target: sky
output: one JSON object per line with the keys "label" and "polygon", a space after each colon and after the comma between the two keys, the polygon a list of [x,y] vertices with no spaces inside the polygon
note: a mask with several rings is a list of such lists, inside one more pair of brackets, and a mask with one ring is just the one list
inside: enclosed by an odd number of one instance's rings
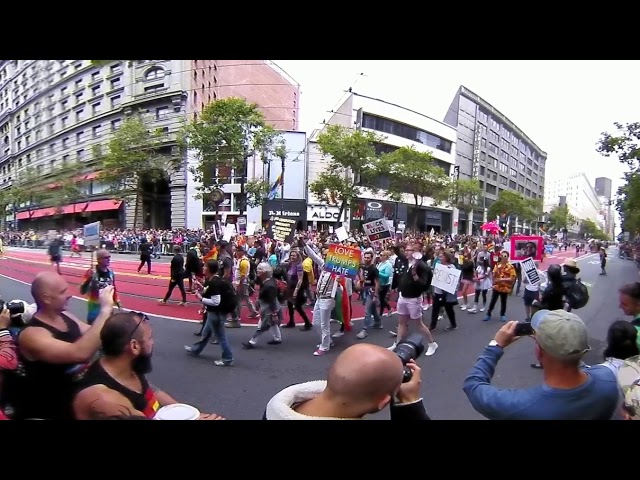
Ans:
{"label": "sky", "polygon": [[614,130],[613,122],[627,123],[640,121],[640,98],[637,80],[640,76],[640,61],[460,61],[334,60],[273,60],[300,84],[300,130],[309,134],[331,115],[329,111],[340,105],[350,87],[356,92],[397,104],[442,121],[459,86],[463,85],[490,103],[514,123],[547,154],[547,179],[584,171],[591,181],[600,176],[612,178],[614,193],[623,182],[621,178],[626,168],[615,158],[605,158],[594,151],[601,132]]}

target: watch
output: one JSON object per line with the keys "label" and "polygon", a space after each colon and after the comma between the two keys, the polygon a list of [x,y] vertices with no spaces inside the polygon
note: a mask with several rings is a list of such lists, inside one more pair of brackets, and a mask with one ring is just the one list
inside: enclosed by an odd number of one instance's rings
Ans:
{"label": "watch", "polygon": [[495,339],[490,341],[488,346],[496,346],[502,348]]}

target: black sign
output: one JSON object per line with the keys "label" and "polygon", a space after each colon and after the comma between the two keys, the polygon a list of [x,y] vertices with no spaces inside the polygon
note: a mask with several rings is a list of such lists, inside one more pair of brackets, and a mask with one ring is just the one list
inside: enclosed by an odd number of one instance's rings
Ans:
{"label": "black sign", "polygon": [[541,281],[539,274],[534,261],[531,257],[521,261],[521,267],[528,279],[531,285],[540,285]]}
{"label": "black sign", "polygon": [[277,199],[268,201],[262,206],[263,218],[267,223],[267,236],[272,239],[281,242],[292,243],[296,231],[302,231],[306,230],[307,216],[307,202],[304,200],[285,200]]}

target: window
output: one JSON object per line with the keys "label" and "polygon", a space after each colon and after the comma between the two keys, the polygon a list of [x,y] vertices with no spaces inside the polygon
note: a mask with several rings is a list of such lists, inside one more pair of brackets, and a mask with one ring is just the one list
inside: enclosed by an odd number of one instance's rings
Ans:
{"label": "window", "polygon": [[111,122],[111,130],[113,131],[118,129],[121,124],[121,119],[116,119]]}
{"label": "window", "polygon": [[110,73],[113,74],[121,73],[122,71],[122,65],[119,63],[115,65],[110,66]]}
{"label": "window", "polygon": [[364,112],[362,120],[362,127],[381,132],[391,134],[414,141],[439,150],[451,153],[452,146],[452,142],[444,139],[434,134],[418,129],[414,127],[390,120],[385,118],[370,114]]}
{"label": "window", "polygon": [[76,94],[75,97],[76,104],[81,103],[83,100],[84,93],[82,92],[80,92]]}
{"label": "window", "polygon": [[121,97],[122,96],[113,96],[115,97],[111,97],[111,107],[114,108],[118,107],[122,102]]}
{"label": "window", "polygon": [[168,115],[169,113],[169,108],[167,107],[161,107],[156,109],[156,119],[160,119]]}
{"label": "window", "polygon": [[93,97],[97,96],[101,94],[101,86],[99,85],[92,88],[92,95]]}
{"label": "window", "polygon": [[151,69],[146,72],[145,76],[145,80],[152,80],[164,78],[165,74],[164,75],[164,70],[161,68],[156,67]]}
{"label": "window", "polygon": [[76,89],[81,88],[84,86],[83,83],[83,79],[78,79],[80,80],[76,80],[75,85],[75,87]]}
{"label": "window", "polygon": [[97,125],[92,128],[92,134],[93,138],[97,138],[101,136],[100,129],[101,131],[101,125]]}
{"label": "window", "polygon": [[80,121],[83,119],[84,113],[84,109],[81,109],[76,111],[76,121]]}
{"label": "window", "polygon": [[162,84],[156,84],[158,85],[154,85],[147,87],[144,88],[144,93],[149,94],[149,93],[153,93],[161,90],[164,89],[164,85]]}
{"label": "window", "polygon": [[120,87],[121,85],[121,77],[117,77],[117,78],[111,80],[111,89],[116,89]]}
{"label": "window", "polygon": [[92,114],[95,115],[99,114],[102,111],[101,102],[99,102],[92,105]]}
{"label": "window", "polygon": [[486,186],[486,193],[495,195],[497,191],[497,190],[496,186],[488,184]]}
{"label": "window", "polygon": [[79,160],[82,160],[84,158],[85,150],[83,149],[81,149],[76,152],[78,161]]}
{"label": "window", "polygon": [[62,145],[62,149],[64,149],[68,148],[68,145],[69,137],[66,137],[61,140]]}
{"label": "window", "polygon": [[92,73],[91,77],[91,81],[94,82],[99,80],[100,78],[100,73],[99,71],[97,72]]}
{"label": "window", "polygon": [[76,134],[76,141],[77,143],[81,143],[83,141],[84,133],[85,132],[81,131],[77,133]]}

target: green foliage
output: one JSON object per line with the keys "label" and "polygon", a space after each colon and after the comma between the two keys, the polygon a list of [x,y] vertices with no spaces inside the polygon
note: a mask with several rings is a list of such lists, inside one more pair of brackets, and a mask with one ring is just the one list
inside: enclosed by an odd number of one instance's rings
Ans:
{"label": "green foliage", "polygon": [[274,156],[286,155],[286,148],[279,133],[267,124],[263,115],[256,104],[251,104],[240,98],[225,98],[206,105],[199,118],[193,120],[185,129],[185,145],[194,150],[198,160],[196,166],[191,168],[195,181],[199,184],[197,198],[202,198],[215,189],[228,182],[228,178],[220,173],[218,169],[237,169],[244,173],[245,160],[254,155],[260,155],[263,162],[267,163]]}
{"label": "green foliage", "polygon": [[614,134],[603,132],[596,146],[596,151],[605,157],[616,156],[621,163],[627,166],[629,170],[625,174],[625,183],[619,188],[617,193],[616,208],[621,217],[623,229],[636,234],[640,229],[640,123],[629,123],[625,125],[616,122],[614,125],[616,130]]}
{"label": "green foliage", "polygon": [[388,196],[398,198],[404,193],[412,195],[416,206],[421,206],[426,197],[432,198],[436,205],[450,199],[451,185],[451,180],[444,170],[436,165],[431,154],[426,152],[419,152],[411,147],[404,147],[383,155],[377,165],[378,174],[386,176],[389,180]]}
{"label": "green foliage", "polygon": [[577,220],[573,215],[569,213],[569,209],[567,205],[560,205],[553,208],[548,214],[548,218],[547,227],[552,230],[559,231],[570,226],[575,224]]}
{"label": "green foliage", "polygon": [[449,203],[454,207],[466,212],[471,211],[478,206],[477,198],[482,192],[479,181],[476,179],[456,179],[451,181],[449,187]]}
{"label": "green foliage", "polygon": [[490,220],[504,214],[517,217],[524,222],[535,222],[542,214],[542,199],[532,199],[524,197],[519,193],[508,190],[503,190],[499,195],[497,200],[491,206],[488,211],[488,217]]}
{"label": "green foliage", "polygon": [[122,199],[138,194],[142,187],[142,182],[148,181],[152,182],[162,179],[169,179],[183,165],[181,152],[173,153],[170,144],[172,143],[164,132],[160,130],[150,130],[148,125],[141,116],[132,116],[124,121],[108,143],[108,152],[99,159],[99,179],[109,186],[109,193],[117,198]]}
{"label": "green foliage", "polygon": [[584,236],[585,234],[588,238],[592,238],[598,240],[611,240],[596,224],[595,222],[589,219],[581,221],[580,228],[580,234]]}
{"label": "green foliage", "polygon": [[246,204],[250,208],[261,206],[266,200],[270,190],[270,186],[268,182],[262,179],[251,179],[245,184]]}
{"label": "green foliage", "polygon": [[384,138],[372,132],[359,130],[352,130],[338,125],[329,125],[317,138],[318,148],[323,155],[329,159],[329,165],[309,187],[310,192],[322,203],[340,206],[340,217],[346,208],[354,205],[356,200],[360,197],[364,187],[354,184],[353,175],[359,176],[364,184],[376,174],[378,160],[375,149],[375,144],[382,142]]}

